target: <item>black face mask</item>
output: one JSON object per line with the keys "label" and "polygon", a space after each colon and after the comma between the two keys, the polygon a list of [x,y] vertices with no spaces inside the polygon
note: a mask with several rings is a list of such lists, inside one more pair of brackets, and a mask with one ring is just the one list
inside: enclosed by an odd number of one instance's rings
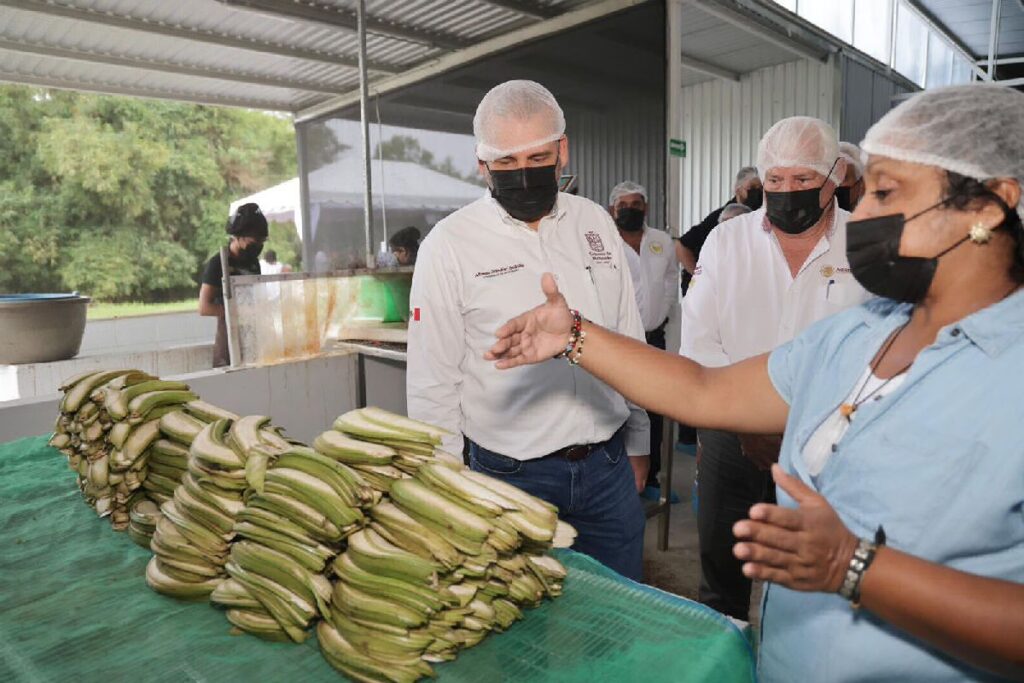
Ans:
{"label": "black face mask", "polygon": [[901,214],[847,222],[847,256],[853,276],[866,290],[878,296],[908,303],[918,303],[925,297],[934,277],[940,258],[968,240],[968,235],[932,258],[900,256],[899,250],[902,234],[906,223],[935,208],[943,205],[950,200],[945,200],[908,218]]}
{"label": "black face mask", "polygon": [[821,187],[811,189],[785,192],[765,191],[766,203],[766,214],[771,224],[786,233],[794,235],[803,233],[817,223],[824,212],[824,208],[820,206]]}
{"label": "black face mask", "polygon": [[491,193],[494,198],[513,218],[529,223],[540,219],[551,211],[558,194],[558,161],[553,166],[529,167],[512,170],[489,170],[491,181]]}
{"label": "black face mask", "polygon": [[629,207],[624,207],[617,210],[615,221],[617,227],[621,230],[628,232],[636,232],[642,230],[644,224],[645,210]]}
{"label": "black face mask", "polygon": [[839,208],[840,208],[846,211],[852,211],[854,207],[852,203],[851,194],[852,187],[841,187],[843,186],[837,188],[835,195]]}
{"label": "black face mask", "polygon": [[263,250],[264,244],[260,242],[254,242],[240,248],[239,252],[239,256],[242,261],[248,263],[256,261]]}
{"label": "black face mask", "polygon": [[749,190],[745,199],[742,203],[753,211],[757,210],[762,206],[763,200],[763,189],[759,187],[757,188],[753,188]]}

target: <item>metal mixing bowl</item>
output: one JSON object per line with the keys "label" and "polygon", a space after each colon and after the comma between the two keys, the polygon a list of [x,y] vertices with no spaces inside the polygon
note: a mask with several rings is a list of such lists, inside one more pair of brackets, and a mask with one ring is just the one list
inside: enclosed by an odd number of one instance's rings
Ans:
{"label": "metal mixing bowl", "polygon": [[86,310],[90,299],[75,293],[65,294],[28,294],[0,295],[0,364],[18,364],[64,360],[74,357],[79,351],[86,323]]}

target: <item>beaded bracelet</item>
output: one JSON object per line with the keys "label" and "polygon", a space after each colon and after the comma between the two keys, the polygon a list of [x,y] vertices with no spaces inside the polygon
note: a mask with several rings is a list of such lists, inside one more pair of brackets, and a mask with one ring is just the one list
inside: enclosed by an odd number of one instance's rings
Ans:
{"label": "beaded bracelet", "polygon": [[582,317],[578,310],[570,310],[573,320],[570,332],[570,337],[564,350],[553,357],[557,359],[562,358],[568,358],[573,351],[581,337],[582,331]]}
{"label": "beaded bracelet", "polygon": [[578,340],[576,346],[574,355],[569,360],[570,365],[575,366],[579,364],[583,353],[583,348],[586,335],[586,331],[581,330],[578,336]]}

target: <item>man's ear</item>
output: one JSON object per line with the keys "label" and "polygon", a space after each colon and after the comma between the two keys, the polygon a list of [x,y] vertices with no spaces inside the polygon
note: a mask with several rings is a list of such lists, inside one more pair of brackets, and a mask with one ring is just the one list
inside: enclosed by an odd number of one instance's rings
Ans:
{"label": "man's ear", "polygon": [[558,154],[560,166],[558,170],[559,173],[568,167],[569,159],[569,149],[567,136],[563,136],[559,142],[559,150]]}

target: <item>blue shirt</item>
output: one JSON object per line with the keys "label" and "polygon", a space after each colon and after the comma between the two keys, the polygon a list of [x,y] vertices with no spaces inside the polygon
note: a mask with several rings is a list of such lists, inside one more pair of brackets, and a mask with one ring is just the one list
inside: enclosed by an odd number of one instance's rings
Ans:
{"label": "blue shirt", "polygon": [[[865,402],[818,477],[809,476],[801,451],[815,430],[847,398],[886,338],[909,319],[911,306],[879,298],[820,322],[769,356],[768,371],[776,389],[790,408],[779,464],[824,496],[850,530],[859,537],[872,537],[879,525],[884,526],[888,545],[923,559],[974,574],[1024,583],[1024,290],[942,329],[932,345],[920,352],[901,386],[882,400]],[[759,669],[763,681],[950,681],[994,679],[985,673],[947,657],[833,594],[796,592],[770,584],[764,598]],[[795,502],[779,488],[779,505],[796,508]]]}

